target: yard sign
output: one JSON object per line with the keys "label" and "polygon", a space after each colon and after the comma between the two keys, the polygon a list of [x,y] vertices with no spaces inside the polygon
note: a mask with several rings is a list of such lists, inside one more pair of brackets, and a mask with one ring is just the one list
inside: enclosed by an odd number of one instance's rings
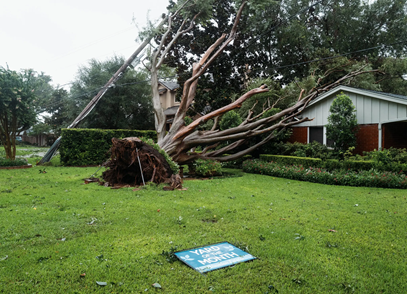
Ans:
{"label": "yard sign", "polygon": [[220,243],[206,246],[182,251],[174,253],[178,259],[199,272],[202,273],[225,267],[233,265],[238,263],[248,261],[257,258],[234,246],[227,242]]}

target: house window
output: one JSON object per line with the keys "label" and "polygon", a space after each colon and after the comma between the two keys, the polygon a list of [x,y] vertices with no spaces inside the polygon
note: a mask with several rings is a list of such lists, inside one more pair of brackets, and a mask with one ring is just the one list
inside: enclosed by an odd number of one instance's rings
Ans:
{"label": "house window", "polygon": [[323,127],[309,127],[309,143],[311,143],[314,141],[315,141],[319,143],[323,144]]}

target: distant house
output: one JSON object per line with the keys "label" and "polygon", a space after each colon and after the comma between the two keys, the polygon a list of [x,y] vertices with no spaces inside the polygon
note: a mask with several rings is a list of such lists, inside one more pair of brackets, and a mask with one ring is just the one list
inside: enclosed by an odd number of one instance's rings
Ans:
{"label": "distant house", "polygon": [[179,84],[175,82],[171,81],[165,81],[159,80],[159,85],[158,85],[160,97],[161,106],[162,106],[164,110],[164,114],[166,115],[166,125],[168,131],[170,127],[181,102],[176,102],[176,92],[179,87]]}
{"label": "distant house", "polygon": [[363,151],[379,150],[392,147],[399,148],[407,148],[407,96],[398,95],[387,93],[344,86],[339,86],[321,95],[309,104],[301,114],[302,117],[314,118],[313,121],[306,122],[293,126],[293,132],[289,142],[309,143],[315,141],[327,145],[326,130],[326,126],[328,119],[330,106],[337,95],[343,93],[349,96],[355,106],[357,119],[360,128],[357,137],[357,145],[355,153],[362,154]]}

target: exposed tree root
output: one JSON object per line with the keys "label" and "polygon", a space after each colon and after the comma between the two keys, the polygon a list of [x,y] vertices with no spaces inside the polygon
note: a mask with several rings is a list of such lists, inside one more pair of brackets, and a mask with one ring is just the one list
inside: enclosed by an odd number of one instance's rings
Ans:
{"label": "exposed tree root", "polygon": [[164,157],[156,150],[151,146],[147,144],[135,137],[128,137],[130,138],[119,139],[113,138],[112,141],[113,144],[110,150],[111,154],[111,159],[107,162],[106,167],[109,169],[102,173],[103,180],[107,183],[108,186],[120,186],[129,185],[134,186],[143,185],[143,179],[145,182],[149,181],[158,184],[166,182],[173,186],[179,186],[168,179],[176,178]]}

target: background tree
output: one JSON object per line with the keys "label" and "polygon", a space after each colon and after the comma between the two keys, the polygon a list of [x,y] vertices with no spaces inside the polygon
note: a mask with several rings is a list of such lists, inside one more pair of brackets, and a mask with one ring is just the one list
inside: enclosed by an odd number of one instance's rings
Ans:
{"label": "background tree", "polygon": [[52,131],[55,136],[59,136],[61,132],[61,128],[63,128],[69,125],[70,121],[69,113],[73,111],[68,107],[73,106],[69,102],[69,95],[68,91],[62,88],[58,88],[53,91],[48,103],[46,103],[44,109],[47,114],[44,118],[44,123],[48,125],[50,130]]}
{"label": "background tree", "polygon": [[15,141],[16,135],[30,128],[36,121],[36,112],[35,110],[36,94],[35,94],[37,87],[41,86],[41,79],[38,78],[38,74],[32,70],[23,70],[18,72],[0,67],[0,140],[5,148],[6,158],[14,160],[16,152]]}
{"label": "background tree", "polygon": [[49,124],[42,122],[40,122],[36,124],[30,130],[30,135],[37,135],[50,134],[52,130]]}
{"label": "background tree", "polygon": [[348,96],[344,94],[340,94],[334,99],[332,104],[330,108],[330,113],[331,113],[328,117],[328,123],[326,127],[327,134],[326,135],[328,139],[333,141],[334,150],[339,156],[345,152],[350,147],[356,147],[356,136],[358,129],[358,125],[356,115],[356,109],[351,100]]}
{"label": "background tree", "polygon": [[[355,67],[362,62],[369,63],[372,69],[383,69],[387,59],[404,57],[407,52],[407,28],[405,24],[407,19],[406,0],[399,1],[381,0],[373,1],[348,0],[302,1],[291,0],[287,1],[250,1],[243,14],[239,31],[233,43],[223,55],[219,57],[201,78],[196,93],[194,108],[195,112],[201,112],[208,102],[214,108],[219,108],[233,101],[231,93],[239,93],[242,89],[246,76],[254,78],[263,77],[272,77],[276,83],[284,86],[296,80],[301,80],[312,74],[316,76],[325,76],[326,83],[336,81],[344,72],[332,72],[328,75],[323,74],[329,70],[337,67],[340,62]],[[211,21],[197,25],[192,30],[176,43],[166,62],[178,69],[179,83],[181,87],[190,75],[191,65],[199,60],[211,41],[220,37],[221,33],[228,30],[236,7],[234,0],[220,0],[213,3]],[[381,81],[391,81],[381,76],[377,76],[372,84],[378,90],[387,91],[388,87],[382,87]],[[400,63],[397,68],[407,74],[407,68],[404,63]],[[403,79],[398,81],[405,86],[397,89],[405,90],[407,81]],[[314,72],[317,67],[320,72]],[[343,54],[343,58],[336,57]]]}
{"label": "background tree", "polygon": [[[154,127],[150,87],[148,82],[149,78],[148,74],[142,71],[129,68],[123,75],[118,83],[113,85],[105,95],[103,99],[103,103],[98,104],[83,122],[82,126],[86,128],[125,129],[153,129]],[[77,115],[88,103],[105,83],[120,67],[126,61],[121,57],[115,56],[105,61],[100,61],[92,59],[87,66],[80,67],[71,88],[68,103],[65,107],[70,110],[70,114],[69,119],[72,121]]]}

